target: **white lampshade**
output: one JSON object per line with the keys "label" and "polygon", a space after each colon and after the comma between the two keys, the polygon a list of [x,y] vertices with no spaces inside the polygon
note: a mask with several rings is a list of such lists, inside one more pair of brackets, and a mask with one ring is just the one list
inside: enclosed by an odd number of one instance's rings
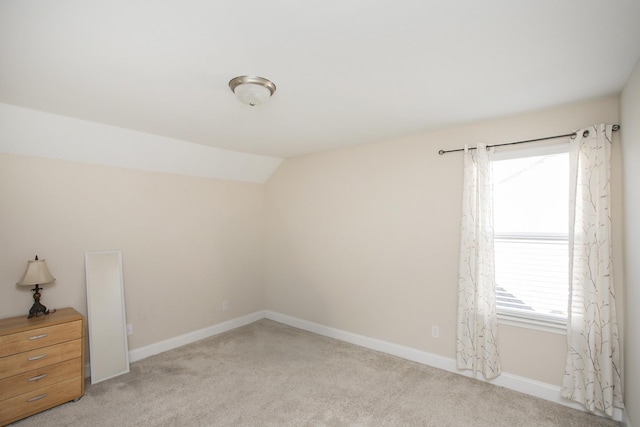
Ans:
{"label": "white lampshade", "polygon": [[36,260],[32,260],[28,261],[27,268],[21,280],[16,284],[22,286],[32,286],[38,284],[43,284],[53,282],[56,280],[49,271],[44,259],[40,260],[39,261],[36,256]]}
{"label": "white lampshade", "polygon": [[229,82],[229,86],[239,100],[243,103],[252,106],[257,106],[263,104],[272,96],[276,89],[275,84],[267,79],[255,76],[240,76],[233,79]]}

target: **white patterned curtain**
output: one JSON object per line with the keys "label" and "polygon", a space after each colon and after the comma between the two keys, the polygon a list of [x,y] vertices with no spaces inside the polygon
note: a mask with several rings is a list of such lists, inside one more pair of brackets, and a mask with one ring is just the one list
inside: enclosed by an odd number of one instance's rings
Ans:
{"label": "white patterned curtain", "polygon": [[477,149],[472,151],[465,145],[464,162],[464,180],[458,289],[457,334],[457,368],[465,370],[473,370],[474,374],[481,372],[487,380],[501,374],[500,362],[497,345],[497,323],[495,293],[495,281],[491,168],[488,151],[485,144],[478,144]]}
{"label": "white patterned curtain", "polygon": [[614,407],[623,408],[621,381],[619,345],[612,275],[610,197],[610,152],[612,125],[599,125],[577,131],[577,137],[570,142],[570,233],[569,237],[570,281],[569,311],[567,336],[569,349],[566,368],[562,386],[562,396],[583,404],[590,411],[600,410],[612,417]]}

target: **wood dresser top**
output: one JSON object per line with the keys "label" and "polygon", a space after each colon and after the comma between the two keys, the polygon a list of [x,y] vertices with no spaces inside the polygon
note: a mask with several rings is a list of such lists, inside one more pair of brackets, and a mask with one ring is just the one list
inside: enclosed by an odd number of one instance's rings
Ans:
{"label": "wood dresser top", "polygon": [[60,309],[57,309],[55,313],[38,317],[34,317],[29,320],[26,315],[3,319],[0,319],[0,336],[12,333],[15,333],[28,330],[35,328],[45,327],[64,323],[75,320],[83,320],[83,318],[77,311],[72,308],[64,308]]}

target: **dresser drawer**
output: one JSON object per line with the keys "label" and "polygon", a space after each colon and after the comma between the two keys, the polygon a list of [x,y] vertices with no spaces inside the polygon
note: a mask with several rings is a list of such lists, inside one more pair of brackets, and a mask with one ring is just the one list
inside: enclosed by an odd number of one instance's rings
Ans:
{"label": "dresser drawer", "polygon": [[83,340],[77,338],[76,340],[41,348],[26,352],[5,357],[0,359],[0,379],[20,374],[64,361],[81,357]]}
{"label": "dresser drawer", "polygon": [[0,357],[4,357],[12,354],[19,353],[76,339],[83,335],[82,327],[84,323],[80,320],[34,329],[27,331],[4,335],[0,336]]}
{"label": "dresser drawer", "polygon": [[72,400],[81,396],[81,373],[78,371],[74,377],[67,380],[20,395],[1,402],[0,407],[0,423],[9,423],[49,408]]}
{"label": "dresser drawer", "polygon": [[58,382],[79,375],[81,371],[81,358],[74,359],[52,365],[37,369],[18,375],[13,376],[0,380],[0,402],[14,396],[23,394]]}

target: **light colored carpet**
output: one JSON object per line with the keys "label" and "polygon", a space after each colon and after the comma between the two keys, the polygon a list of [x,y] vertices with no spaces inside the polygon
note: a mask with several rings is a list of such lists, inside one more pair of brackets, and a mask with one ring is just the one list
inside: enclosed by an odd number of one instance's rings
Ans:
{"label": "light colored carpet", "polygon": [[303,426],[559,426],[565,427],[614,426],[620,425],[609,420],[482,382],[296,329],[268,320],[261,320],[253,324],[131,364],[131,373],[94,385],[87,385],[86,394],[79,402],[65,404],[18,422],[16,426]]}

